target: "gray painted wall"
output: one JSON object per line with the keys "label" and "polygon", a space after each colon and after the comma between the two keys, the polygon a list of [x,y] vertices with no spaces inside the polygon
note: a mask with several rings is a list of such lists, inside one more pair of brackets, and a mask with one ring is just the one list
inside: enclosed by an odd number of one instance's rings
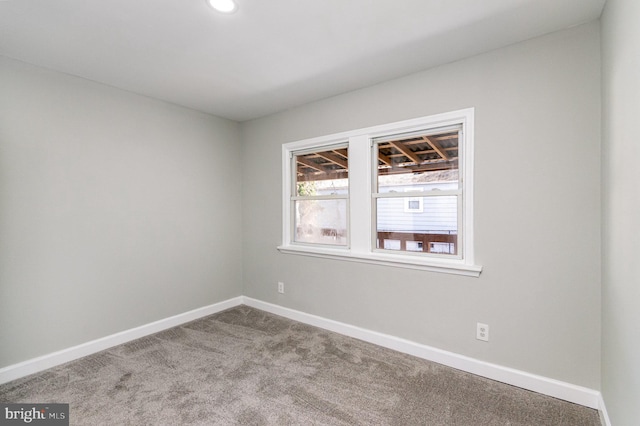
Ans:
{"label": "gray painted wall", "polygon": [[[392,81],[299,107],[276,115],[243,123],[243,256],[244,294],[258,299],[441,348],[461,354],[599,390],[600,386],[600,82],[599,24],[595,22]],[[474,278],[284,254],[275,250],[281,239],[281,143],[463,108],[476,107],[475,209],[476,260],[485,267],[480,278]],[[475,340],[476,321],[491,325],[491,342]],[[287,293],[278,295],[276,281],[284,281]]]}
{"label": "gray painted wall", "polygon": [[602,17],[603,85],[603,251],[603,341],[602,348],[603,396],[613,425],[640,425],[640,327],[640,230],[640,145],[636,128],[640,115],[640,3],[636,0],[608,0]]}
{"label": "gray painted wall", "polygon": [[[243,124],[242,125],[87,81],[0,57],[0,335],[0,368],[8,365],[242,294],[499,364],[593,388],[600,389],[600,68],[598,23],[592,23]],[[281,234],[281,143],[462,108],[476,107],[476,260],[485,267],[480,279],[282,254],[276,250]],[[635,419],[630,399],[637,398],[638,368],[628,360],[639,358],[631,327],[638,322],[637,290],[638,270],[631,258],[638,243],[627,237],[637,224],[638,197],[622,197],[634,192],[638,171],[627,161],[636,147],[630,141],[630,122],[622,108],[638,111],[637,95],[637,63],[624,63],[625,52],[638,46],[623,37],[631,33],[632,0],[610,0],[604,20],[605,102],[610,111],[605,132],[605,216],[605,248],[627,250],[615,259],[605,252],[604,391],[613,419]],[[475,322],[491,324],[491,342],[475,341]],[[286,282],[286,294],[277,294],[276,281]]]}
{"label": "gray painted wall", "polygon": [[239,124],[83,80],[0,57],[0,368],[242,294],[241,272],[240,173]]}

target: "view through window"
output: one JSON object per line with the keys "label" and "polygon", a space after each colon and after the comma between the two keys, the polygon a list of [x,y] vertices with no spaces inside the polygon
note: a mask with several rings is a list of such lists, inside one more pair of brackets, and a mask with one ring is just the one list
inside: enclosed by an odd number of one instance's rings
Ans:
{"label": "view through window", "polygon": [[374,189],[376,222],[375,249],[394,250],[412,252],[421,252],[445,255],[457,255],[459,250],[458,235],[460,217],[461,187],[459,168],[459,136],[461,127],[456,127],[382,137],[374,140],[374,147],[378,164]]}
{"label": "view through window", "polygon": [[306,153],[297,153],[293,157],[296,173],[293,204],[295,223],[294,241],[300,243],[320,244],[346,246],[348,242],[347,224],[348,220],[348,150],[346,146],[339,146],[328,149]]}

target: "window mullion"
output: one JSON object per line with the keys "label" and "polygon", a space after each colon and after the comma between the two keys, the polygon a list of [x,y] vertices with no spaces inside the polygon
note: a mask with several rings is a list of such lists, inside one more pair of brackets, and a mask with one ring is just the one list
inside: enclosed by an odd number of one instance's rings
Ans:
{"label": "window mullion", "polygon": [[349,224],[351,241],[350,242],[351,249],[358,252],[370,252],[371,224],[371,187],[370,138],[366,135],[360,135],[349,138],[349,155],[350,199],[350,220]]}

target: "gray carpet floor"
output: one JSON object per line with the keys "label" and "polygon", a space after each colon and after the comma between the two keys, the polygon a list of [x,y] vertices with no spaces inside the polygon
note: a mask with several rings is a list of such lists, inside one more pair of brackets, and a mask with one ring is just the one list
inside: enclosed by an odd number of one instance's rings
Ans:
{"label": "gray carpet floor", "polygon": [[73,425],[511,425],[557,425],[600,426],[597,411],[480,377],[270,314],[244,305],[68,363],[0,386],[0,402],[70,403],[70,420]]}

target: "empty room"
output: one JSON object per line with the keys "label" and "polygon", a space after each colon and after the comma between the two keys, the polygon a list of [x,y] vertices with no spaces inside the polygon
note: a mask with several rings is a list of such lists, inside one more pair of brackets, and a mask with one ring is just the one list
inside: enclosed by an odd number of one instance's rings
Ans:
{"label": "empty room", "polygon": [[115,425],[595,425],[634,426],[640,424],[640,171],[640,145],[632,127],[640,117],[640,3],[636,0],[411,0],[399,1],[201,0],[161,1],[0,0],[0,424]]}

